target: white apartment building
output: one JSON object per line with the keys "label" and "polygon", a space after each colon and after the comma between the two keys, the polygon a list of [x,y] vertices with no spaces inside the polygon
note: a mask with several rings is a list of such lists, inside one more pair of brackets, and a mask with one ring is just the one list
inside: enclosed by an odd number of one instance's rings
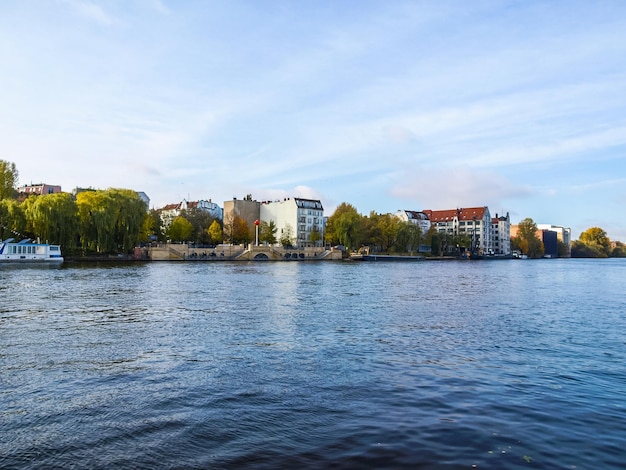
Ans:
{"label": "white apartment building", "polygon": [[260,220],[268,223],[273,220],[277,229],[276,237],[279,241],[283,235],[290,232],[293,244],[299,248],[310,247],[322,247],[324,243],[323,237],[324,233],[324,220],[322,201],[298,198],[286,198],[281,201],[265,201],[261,203],[260,210]]}
{"label": "white apartment building", "polygon": [[213,218],[219,220],[223,220],[223,209],[218,205],[210,200],[188,201],[184,200],[177,204],[169,204],[159,210],[161,218],[164,228],[168,228],[173,219],[181,215],[182,211],[192,210],[194,209],[206,212]]}
{"label": "white apartment building", "polygon": [[426,234],[430,228],[431,224],[428,215],[423,212],[418,211],[402,210],[398,210],[394,215],[401,220],[418,226],[423,234]]}
{"label": "white apartment building", "polygon": [[496,255],[511,255],[510,217],[508,211],[506,216],[500,216],[500,218],[496,212],[496,214],[492,221],[493,250]]}

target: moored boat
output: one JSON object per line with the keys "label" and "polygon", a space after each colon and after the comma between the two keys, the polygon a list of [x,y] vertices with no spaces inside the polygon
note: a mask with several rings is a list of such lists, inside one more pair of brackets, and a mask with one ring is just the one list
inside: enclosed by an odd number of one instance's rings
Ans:
{"label": "moored boat", "polygon": [[52,245],[45,243],[37,243],[29,239],[25,239],[20,241],[15,241],[12,237],[4,241],[0,240],[0,264],[11,263],[61,263],[64,261],[59,245]]}

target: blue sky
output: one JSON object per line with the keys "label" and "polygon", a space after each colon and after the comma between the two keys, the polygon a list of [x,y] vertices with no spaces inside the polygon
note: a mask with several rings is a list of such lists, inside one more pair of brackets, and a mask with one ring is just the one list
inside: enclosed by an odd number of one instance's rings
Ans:
{"label": "blue sky", "polygon": [[250,193],[257,201],[292,196],[321,198],[328,216],[341,201],[353,204],[362,214],[489,205],[492,214],[509,212],[513,223],[530,216],[536,222],[570,226],[576,239],[586,227],[602,226],[613,240],[626,240],[626,1],[332,1],[5,0],[0,7],[0,158],[17,163],[21,183],[59,184],[68,191],[77,186],[98,188],[123,187],[147,192],[155,208],[183,199],[211,199],[218,203]]}

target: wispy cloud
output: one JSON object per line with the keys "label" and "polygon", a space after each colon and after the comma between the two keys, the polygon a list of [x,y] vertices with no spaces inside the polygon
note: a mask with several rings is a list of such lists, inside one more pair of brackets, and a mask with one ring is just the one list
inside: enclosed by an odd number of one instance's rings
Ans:
{"label": "wispy cloud", "polygon": [[114,18],[110,15],[99,5],[93,2],[86,0],[62,0],[62,2],[69,6],[74,12],[82,17],[95,22],[104,26],[111,26],[114,22]]}

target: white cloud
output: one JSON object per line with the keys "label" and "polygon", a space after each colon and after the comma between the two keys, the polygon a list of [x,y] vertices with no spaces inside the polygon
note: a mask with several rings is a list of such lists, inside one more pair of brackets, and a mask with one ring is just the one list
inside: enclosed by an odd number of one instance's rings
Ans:
{"label": "white cloud", "polygon": [[410,202],[422,208],[441,209],[469,206],[481,206],[488,205],[496,207],[502,207],[505,200],[528,197],[535,192],[531,187],[524,185],[517,185],[493,172],[478,171],[467,168],[434,167],[412,167],[396,175],[394,185],[389,191],[391,196]]}

